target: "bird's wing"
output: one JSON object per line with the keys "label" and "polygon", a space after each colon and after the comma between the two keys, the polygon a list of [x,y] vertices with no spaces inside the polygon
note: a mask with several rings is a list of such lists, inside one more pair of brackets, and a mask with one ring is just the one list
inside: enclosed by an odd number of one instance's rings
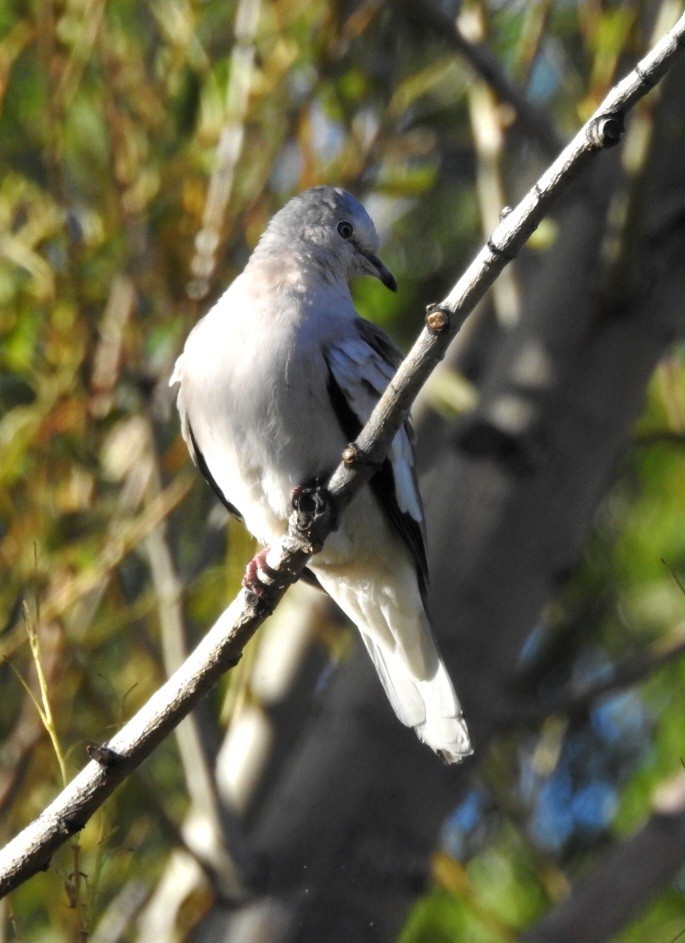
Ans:
{"label": "bird's wing", "polygon": [[181,432],[192,459],[206,481],[229,513],[242,522],[243,518],[238,510],[226,497],[209,470],[207,462],[199,446],[191,424],[183,381],[183,367],[184,353],[177,360],[168,385],[172,386],[179,383],[177,404],[181,422]]}
{"label": "bird's wing", "polygon": [[[370,322],[357,318],[353,332],[327,347],[324,354],[328,369],[328,390],[331,402],[344,435],[351,441],[355,439],[396,371],[402,355],[385,333]],[[382,507],[406,543],[415,560],[422,592],[426,590],[427,574],[423,511],[414,466],[413,431],[407,421],[398,432],[393,440],[388,457],[381,468],[370,481],[370,485]]]}

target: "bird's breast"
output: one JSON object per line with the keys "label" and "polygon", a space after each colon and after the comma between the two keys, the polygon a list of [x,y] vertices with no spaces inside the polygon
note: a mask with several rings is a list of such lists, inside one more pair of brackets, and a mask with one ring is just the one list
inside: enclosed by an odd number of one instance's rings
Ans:
{"label": "bird's breast", "polygon": [[192,355],[193,372],[185,377],[189,421],[212,476],[230,502],[244,515],[248,528],[265,543],[280,535],[291,509],[292,488],[317,476],[329,474],[337,463],[345,442],[329,403],[327,388],[327,370],[321,345],[310,341],[297,324],[284,324],[275,319],[262,330],[248,330],[249,324],[224,325],[220,333],[212,330],[197,345],[203,356]]}

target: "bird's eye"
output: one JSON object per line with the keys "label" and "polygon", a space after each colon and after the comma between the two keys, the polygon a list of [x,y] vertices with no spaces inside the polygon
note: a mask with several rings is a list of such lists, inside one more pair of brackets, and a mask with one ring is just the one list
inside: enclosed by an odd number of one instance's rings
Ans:
{"label": "bird's eye", "polygon": [[347,240],[353,235],[354,229],[351,223],[345,220],[338,222],[337,228],[337,232],[343,239]]}

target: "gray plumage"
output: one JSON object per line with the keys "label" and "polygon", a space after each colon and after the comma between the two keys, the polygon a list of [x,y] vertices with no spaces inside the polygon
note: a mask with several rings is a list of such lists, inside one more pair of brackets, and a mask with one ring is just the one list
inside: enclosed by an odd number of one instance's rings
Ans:
{"label": "gray plumage", "polygon": [[[291,511],[293,488],[328,476],[339,463],[342,450],[364,424],[395,371],[400,355],[387,336],[356,313],[347,282],[356,275],[373,275],[394,290],[395,280],[378,259],[379,239],[370,217],[353,196],[337,188],[315,187],[292,199],[270,222],[245,269],[190,334],[170,382],[179,383],[178,404],[184,436],[192,456],[226,505],[243,518],[247,527],[266,546],[282,537]],[[447,761],[455,763],[471,752],[469,737],[451,681],[437,651],[421,598],[426,576],[422,507],[415,477],[411,430],[407,423],[396,435],[385,467],[353,500],[322,550],[309,564],[320,584],[356,624],[398,718]]]}

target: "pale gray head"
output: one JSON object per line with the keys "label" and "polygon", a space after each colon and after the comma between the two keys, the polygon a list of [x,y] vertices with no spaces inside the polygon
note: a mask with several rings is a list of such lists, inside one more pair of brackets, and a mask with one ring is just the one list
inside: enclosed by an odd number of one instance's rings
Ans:
{"label": "pale gray head", "polygon": [[301,265],[315,265],[327,277],[348,279],[358,275],[373,275],[394,292],[397,286],[394,278],[378,257],[379,238],[372,221],[365,209],[351,194],[339,188],[319,186],[307,190],[292,199],[272,218],[254,253],[255,260],[279,257],[296,256]]}

